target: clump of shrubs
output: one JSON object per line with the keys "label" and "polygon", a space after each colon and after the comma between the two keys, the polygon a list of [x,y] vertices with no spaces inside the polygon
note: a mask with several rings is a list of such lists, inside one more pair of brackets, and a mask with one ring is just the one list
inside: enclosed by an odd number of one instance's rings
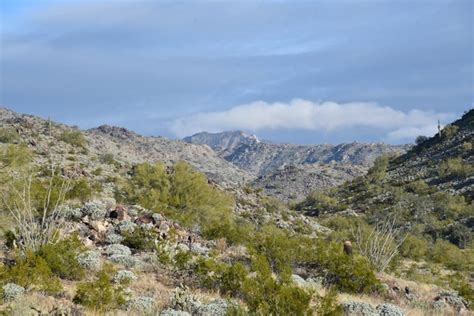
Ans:
{"label": "clump of shrubs", "polygon": [[470,164],[464,162],[460,156],[456,158],[450,158],[443,161],[440,165],[438,169],[438,173],[439,177],[444,178],[466,177],[467,175],[471,173],[474,169]]}
{"label": "clump of shrubs", "polygon": [[0,128],[0,143],[14,143],[19,141],[20,139],[20,137],[18,133],[12,128]]}
{"label": "clump of shrubs", "polygon": [[74,280],[78,280],[84,277],[85,271],[83,267],[78,261],[77,257],[83,246],[78,237],[74,235],[66,239],[60,241],[54,244],[46,244],[39,250],[38,255],[44,258],[49,267],[54,274],[62,279]]}
{"label": "clump of shrubs", "polygon": [[73,302],[101,312],[108,311],[118,308],[127,302],[127,298],[125,288],[125,286],[121,284],[114,284],[111,275],[111,268],[106,266],[104,269],[98,272],[95,280],[88,282],[82,282],[77,286],[76,293],[73,299]]}
{"label": "clump of shrubs", "polygon": [[153,164],[143,163],[135,166],[131,172],[131,178],[127,181],[122,183],[116,193],[117,200],[139,205],[157,212],[164,212],[166,216],[173,218],[188,226],[199,225],[204,231],[209,228],[222,225],[232,221],[232,212],[233,202],[231,197],[210,185],[205,175],[194,170],[191,166],[184,162],[178,162],[172,168],[168,168],[163,164],[159,163]]}
{"label": "clump of shrubs", "polygon": [[59,292],[62,288],[60,279],[77,280],[82,278],[85,274],[85,270],[81,265],[77,257],[82,248],[81,243],[75,235],[68,238],[57,242],[44,245],[36,252],[28,251],[22,255],[17,255],[14,264],[0,267],[0,283],[13,283],[28,289],[34,289],[47,292],[51,294]]}
{"label": "clump of shrubs", "polygon": [[85,148],[87,144],[87,141],[81,131],[77,130],[66,130],[59,136],[59,140],[60,140],[71,145],[75,147],[81,148]]}

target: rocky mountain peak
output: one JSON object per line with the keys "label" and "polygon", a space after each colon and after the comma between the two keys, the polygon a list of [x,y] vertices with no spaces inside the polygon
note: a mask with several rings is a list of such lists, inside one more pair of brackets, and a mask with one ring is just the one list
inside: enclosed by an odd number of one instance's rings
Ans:
{"label": "rocky mountain peak", "polygon": [[250,135],[242,131],[227,131],[218,133],[201,132],[185,138],[183,140],[189,143],[199,144],[203,145],[207,145],[217,152],[224,152],[228,153],[232,152],[235,148],[243,144],[249,145],[258,143],[261,141],[254,135]]}
{"label": "rocky mountain peak", "polygon": [[132,139],[138,137],[139,135],[134,132],[127,129],[123,127],[118,127],[104,124],[96,128],[90,129],[89,132],[94,133],[96,133],[108,135],[115,138],[124,139]]}

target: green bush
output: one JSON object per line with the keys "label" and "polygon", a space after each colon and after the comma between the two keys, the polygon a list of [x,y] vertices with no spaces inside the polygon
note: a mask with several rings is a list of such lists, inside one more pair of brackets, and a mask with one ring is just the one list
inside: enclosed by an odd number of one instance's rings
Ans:
{"label": "green bush", "polygon": [[112,272],[110,267],[105,267],[104,269],[98,272],[94,281],[81,283],[77,286],[76,293],[73,299],[74,303],[79,304],[100,312],[109,311],[119,307],[126,302],[125,289],[122,284],[113,284],[111,274]]}
{"label": "green bush", "polygon": [[389,162],[390,158],[388,155],[384,155],[377,158],[376,159],[373,166],[370,168],[367,174],[367,178],[372,182],[374,183],[378,183],[385,179],[386,177],[386,172]]}
{"label": "green bush", "polygon": [[420,260],[426,257],[428,252],[429,246],[428,242],[424,239],[413,235],[408,235],[399,249],[400,253],[403,257],[410,258],[416,260]]}
{"label": "green bush", "polygon": [[77,130],[66,130],[60,135],[59,140],[60,140],[71,145],[75,147],[81,148],[85,148],[87,144],[87,141],[81,131]]}
{"label": "green bush", "polygon": [[145,227],[139,227],[129,232],[125,232],[122,234],[124,238],[122,244],[130,248],[141,251],[151,251],[155,249],[155,241],[158,237],[158,233],[153,230],[146,229]]}
{"label": "green bush", "polygon": [[461,177],[465,177],[474,171],[474,167],[469,164],[464,162],[460,156],[456,158],[450,158],[446,160],[441,163],[438,169],[438,175],[442,178]]}
{"label": "green bush", "polygon": [[472,304],[474,304],[474,288],[466,279],[462,274],[458,273],[455,274],[450,276],[449,275],[448,281],[449,285],[453,290],[457,291],[460,296],[461,296],[469,302],[470,302],[470,308],[473,308]]}
{"label": "green bush", "polygon": [[32,154],[26,145],[15,145],[9,144],[11,145],[0,145],[0,171],[6,171],[9,169],[11,169],[23,167],[30,163],[32,159]]}
{"label": "green bush", "polygon": [[68,192],[66,197],[68,198],[66,199],[77,199],[82,203],[84,203],[92,198],[94,191],[94,190],[91,186],[86,178],[82,177],[79,179],[72,183],[72,187],[71,188]]}
{"label": "green bush", "polygon": [[247,277],[242,286],[244,300],[249,308],[250,313],[261,315],[303,315],[312,314],[310,303],[313,294],[284,280],[278,280],[273,277],[270,265],[264,256],[256,256],[252,261],[252,271],[256,274],[251,277]]}
{"label": "green bush", "polygon": [[314,240],[307,238],[299,240],[298,262],[311,268],[318,274],[325,276],[325,282],[329,285],[335,286],[337,290],[344,292],[355,293],[369,293],[377,291],[380,283],[375,274],[374,269],[365,258],[357,254],[347,255],[343,252],[342,246],[340,242],[330,242],[318,239]]}
{"label": "green bush", "polygon": [[38,255],[44,259],[51,270],[55,275],[63,279],[75,280],[79,280],[85,276],[85,269],[78,263],[77,256],[83,249],[82,243],[76,235],[60,241],[54,244],[49,244],[42,246],[38,253]]}
{"label": "green bush", "polygon": [[163,164],[159,163],[152,165],[147,163],[139,164],[133,168],[130,180],[122,183],[116,195],[118,200],[124,200],[129,203],[142,205],[147,208],[155,210],[180,221],[186,226],[199,225],[205,231],[221,225],[232,222],[232,212],[233,202],[230,196],[211,186],[204,175],[196,171],[185,162],[177,162],[172,169],[167,169]]}
{"label": "green bush", "polygon": [[20,139],[20,137],[18,133],[12,128],[0,128],[0,143],[14,143],[19,141]]}
{"label": "green bush", "polygon": [[312,192],[305,200],[305,201],[296,206],[296,210],[305,212],[306,215],[313,216],[318,216],[325,213],[330,213],[342,210],[345,207],[340,204],[337,199],[326,194],[321,192]]}
{"label": "green bush", "polygon": [[442,129],[441,134],[444,138],[449,139],[450,139],[455,136],[459,128],[457,125],[448,124]]}
{"label": "green bush", "polygon": [[117,163],[115,159],[113,154],[111,153],[106,153],[100,157],[101,162],[107,164],[111,165],[115,165]]}
{"label": "green bush", "polygon": [[448,268],[455,270],[474,270],[474,252],[471,248],[463,251],[454,245],[447,241],[439,239],[433,246],[430,254],[432,261],[442,264]]}
{"label": "green bush", "polygon": [[17,258],[15,264],[11,266],[2,266],[0,269],[0,279],[2,284],[9,283],[14,283],[23,287],[46,292],[50,294],[58,293],[62,288],[60,281],[54,274],[45,259],[38,254],[29,251],[23,256]]}

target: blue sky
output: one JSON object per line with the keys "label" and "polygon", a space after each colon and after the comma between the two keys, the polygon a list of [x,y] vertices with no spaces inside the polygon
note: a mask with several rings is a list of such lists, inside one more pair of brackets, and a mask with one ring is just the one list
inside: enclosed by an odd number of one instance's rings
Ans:
{"label": "blue sky", "polygon": [[214,131],[241,129],[274,141],[304,143],[366,141],[411,142],[417,134],[433,134],[438,119],[448,122],[474,106],[473,1],[422,0],[376,1],[349,0],[309,1],[80,1],[2,0],[0,4],[0,104],[19,112],[31,113],[87,128],[106,123],[128,127],[141,133],[178,138],[201,130]]}

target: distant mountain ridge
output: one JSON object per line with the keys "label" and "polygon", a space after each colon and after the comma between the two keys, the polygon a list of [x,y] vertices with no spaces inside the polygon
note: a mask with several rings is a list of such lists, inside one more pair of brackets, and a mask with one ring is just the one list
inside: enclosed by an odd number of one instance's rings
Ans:
{"label": "distant mountain ridge", "polygon": [[257,176],[262,176],[289,165],[298,165],[319,163],[326,164],[336,163],[351,164],[367,167],[371,165],[376,158],[384,154],[389,154],[398,155],[403,153],[411,146],[405,145],[390,145],[382,143],[359,143],[355,142],[336,145],[323,144],[313,145],[279,144],[259,140],[255,135],[248,135],[240,131],[213,133],[202,132],[192,136],[182,139],[190,143],[207,145],[215,150],[219,156],[239,167],[244,170],[246,170]]}

